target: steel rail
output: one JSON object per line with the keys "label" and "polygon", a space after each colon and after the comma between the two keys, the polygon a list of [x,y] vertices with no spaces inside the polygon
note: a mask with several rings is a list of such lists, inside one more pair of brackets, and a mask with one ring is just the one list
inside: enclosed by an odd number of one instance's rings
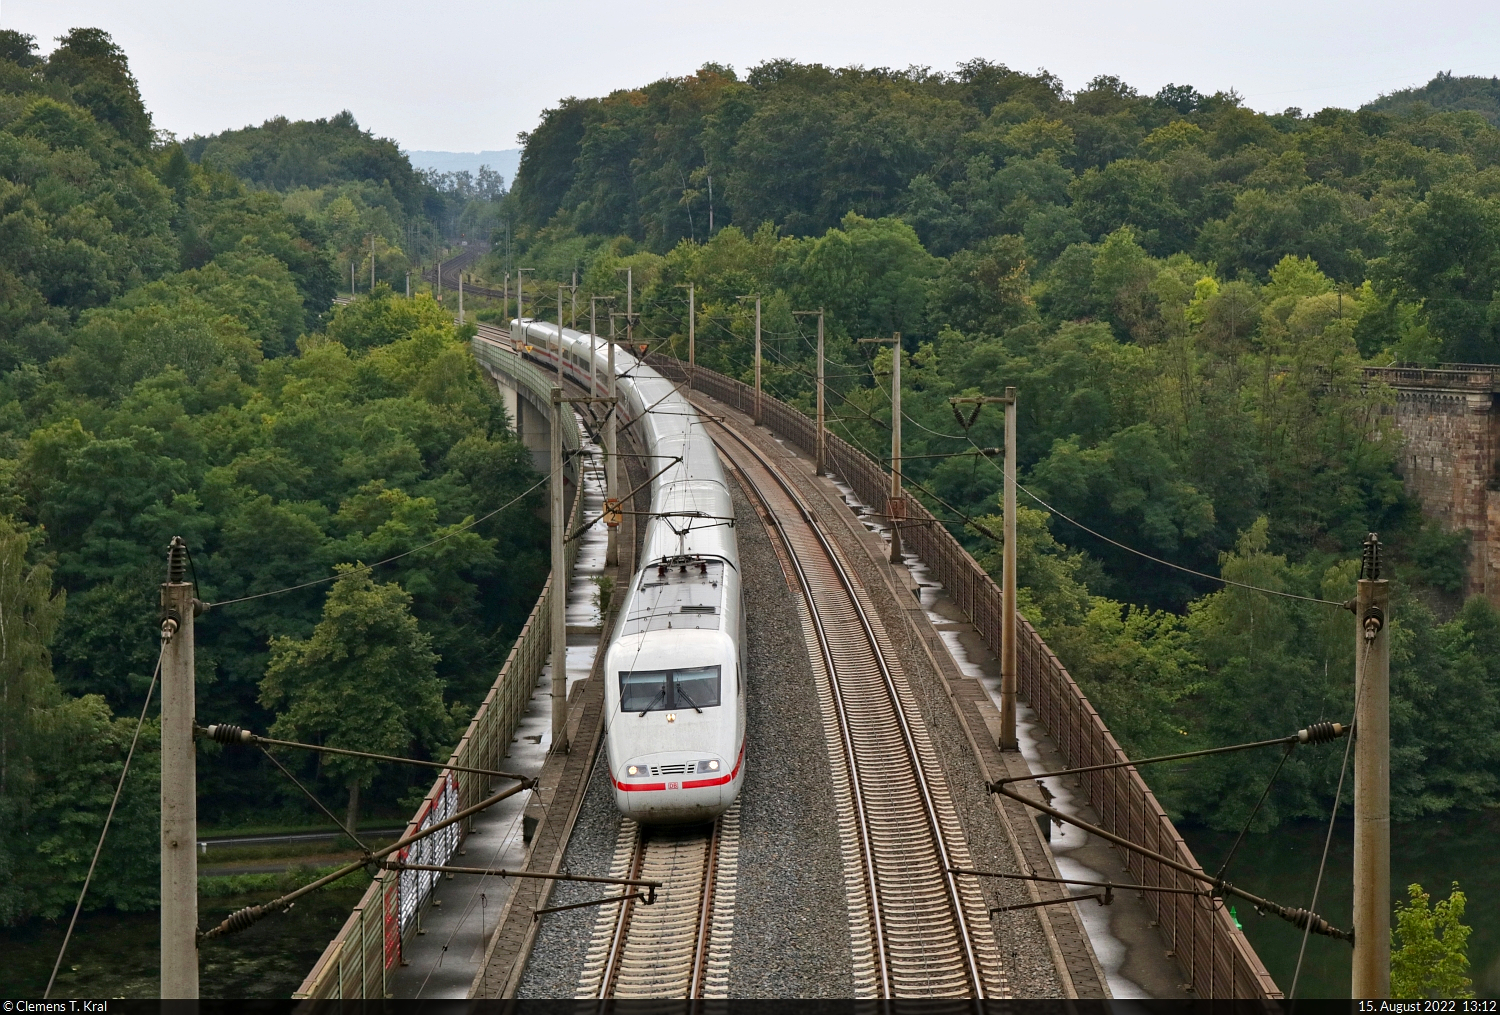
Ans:
{"label": "steel rail", "polygon": [[851,794],[854,799],[853,813],[870,901],[869,916],[875,946],[876,974],[881,997],[893,997],[889,958],[885,945],[886,938],[880,901],[882,893],[877,872],[876,852],[869,824],[868,810],[863,797],[863,786],[857,774],[859,767],[847,716],[848,708],[838,681],[830,643],[815,607],[816,599],[807,576],[778,515],[772,509],[760,489],[743,469],[735,469],[749,490],[762,505],[765,517],[778,531],[799,583],[817,634],[818,647],[827,671],[841,730],[840,746],[849,772]]}
{"label": "steel rail", "polygon": [[716,875],[719,856],[721,823],[716,821],[707,851],[697,929],[687,998],[701,998],[707,971],[717,883]]}
{"label": "steel rail", "polygon": [[[942,869],[941,874],[964,964],[975,997],[985,998],[985,985],[957,881],[951,871],[954,867],[925,769],[893,677],[877,637],[847,569],[829,537],[800,494],[773,464],[757,449],[722,421],[718,426],[746,450],[785,492],[818,542],[850,602],[879,669],[917,784],[924,814]],[[851,786],[860,785],[859,768],[853,764],[852,731],[833,663],[830,637],[819,614],[818,602],[804,569],[778,516],[767,511],[782,536],[805,596],[839,707],[839,719],[850,764]],[[882,974],[886,996],[891,996],[889,966],[883,962]],[[876,952],[883,960],[886,943],[880,932]],[[744,476],[764,505],[766,500],[752,479]],[[869,853],[871,881],[875,880],[873,851]],[[872,894],[872,904],[879,909],[880,893]],[[855,791],[861,807],[863,794]]]}
{"label": "steel rail", "polygon": [[[714,821],[707,838],[699,843],[705,866],[697,886],[698,896],[690,908],[696,926],[690,936],[682,933],[683,922],[667,922],[655,930],[665,938],[659,950],[661,958],[672,962],[671,952],[685,941],[690,943],[691,951],[682,956],[684,974],[676,987],[661,986],[673,992],[652,996],[680,996],[691,999],[700,997],[706,981],[715,907],[716,873],[723,821]],[[649,952],[659,951],[649,932],[640,929],[635,918],[635,900],[626,897],[617,912],[609,946],[595,996],[601,999],[615,998],[619,992],[621,976],[626,967],[626,949]],[[637,825],[629,869],[631,878],[638,881],[651,864],[649,857],[653,844],[649,827]],[[669,855],[685,846],[679,837],[668,835],[657,840],[655,846]],[[669,909],[672,900],[657,896],[658,905],[666,902]],[[687,849],[695,845],[688,839]]]}
{"label": "steel rail", "polygon": [[[600,980],[598,997],[604,999],[612,996],[627,937],[634,902],[628,898],[622,902],[617,912],[617,918],[611,944]],[[628,876],[632,879],[639,879],[644,861],[646,836],[645,828],[637,826],[636,839]]]}

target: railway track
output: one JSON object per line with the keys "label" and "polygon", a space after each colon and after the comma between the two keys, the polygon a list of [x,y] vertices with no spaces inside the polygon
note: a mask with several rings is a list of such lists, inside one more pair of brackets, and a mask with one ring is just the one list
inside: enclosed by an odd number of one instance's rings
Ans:
{"label": "railway track", "polygon": [[631,898],[599,913],[576,994],[580,998],[727,998],[728,964],[734,909],[734,873],[737,863],[739,818],[737,803],[711,826],[659,829],[644,827],[622,818],[610,875],[663,881],[652,906]]}
{"label": "railway track", "polygon": [[800,493],[764,453],[722,424],[716,444],[777,537],[772,539],[787,575],[803,597],[809,650],[818,684],[839,816],[850,918],[856,994],[869,997],[1010,997],[983,898],[975,886],[960,881],[949,872],[970,862],[960,822],[915,700],[881,624],[835,541],[828,536]]}

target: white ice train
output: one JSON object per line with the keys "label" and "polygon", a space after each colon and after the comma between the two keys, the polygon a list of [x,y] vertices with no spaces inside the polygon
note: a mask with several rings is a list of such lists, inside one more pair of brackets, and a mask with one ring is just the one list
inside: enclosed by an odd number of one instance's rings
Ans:
{"label": "white ice train", "polygon": [[[634,426],[645,449],[648,475],[662,470],[653,482],[640,566],[625,596],[604,662],[606,697],[606,756],[619,811],[643,823],[681,823],[711,820],[732,805],[744,783],[746,675],[744,663],[744,612],[731,498],[715,447],[694,407],[670,382],[618,344],[615,353],[621,426]],[[527,358],[556,371],[558,327],[525,320],[513,325],[512,333]],[[562,328],[563,371],[585,389],[590,385],[590,336]],[[595,339],[595,393],[607,394],[607,350],[604,339]]]}

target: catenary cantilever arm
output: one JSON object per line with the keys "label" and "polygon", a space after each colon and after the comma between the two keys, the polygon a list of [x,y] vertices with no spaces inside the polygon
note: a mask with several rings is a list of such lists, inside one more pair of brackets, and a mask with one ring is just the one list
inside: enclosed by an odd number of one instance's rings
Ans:
{"label": "catenary cantilever arm", "polygon": [[[1048,805],[1023,796],[1012,787],[1013,783],[1038,779],[1037,774],[1007,778],[987,783],[987,789],[1107,840],[1210,886],[1219,893],[1233,895],[1249,902],[1259,911],[1276,915],[1312,932],[1354,943],[1354,933],[1336,928],[1322,917],[1305,909],[1286,907],[1237,887],[1231,883],[1132,842],[1121,836]],[[1348,733],[1349,729],[1342,724],[1325,722],[1315,724],[1288,737],[1158,757],[1042,773],[1043,777],[1071,775],[1247,750],[1266,746],[1329,742]]]}

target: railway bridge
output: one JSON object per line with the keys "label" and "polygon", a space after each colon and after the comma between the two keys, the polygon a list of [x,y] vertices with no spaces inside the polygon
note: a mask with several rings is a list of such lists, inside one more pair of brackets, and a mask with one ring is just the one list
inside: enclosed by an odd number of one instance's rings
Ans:
{"label": "railway bridge", "polygon": [[[745,997],[749,996],[1280,997],[1278,988],[1222,904],[1205,903],[1185,876],[984,791],[989,780],[1025,776],[1042,799],[1186,865],[1197,862],[1145,783],[1132,767],[1059,778],[1052,771],[1128,759],[1060,661],[1024,619],[1018,640],[1021,752],[998,750],[1001,590],[944,527],[914,502],[904,527],[905,562],[890,565],[881,518],[864,505],[881,504],[890,480],[879,465],[831,434],[825,440],[830,477],[814,473],[814,422],[768,395],[756,424],[752,389],[733,378],[664,361],[652,365],[688,390],[738,487],[735,510],[750,622],[747,775],[740,801],[711,830],[639,830],[616,813],[603,767],[593,765],[604,724],[598,650],[569,694],[571,753],[539,757],[540,787],[525,810],[526,847],[516,868],[533,873],[659,880],[663,886],[651,901],[591,883],[457,874],[405,882],[384,871],[302,984],[300,997]],[[547,697],[534,693],[546,662],[546,598],[580,582],[551,580],[452,764],[492,768],[525,749],[520,727],[546,728]],[[522,357],[503,330],[487,328],[474,341],[478,361],[515,396],[518,413],[556,379]],[[487,792],[444,775],[412,822],[414,830]],[[1180,891],[1121,892],[1107,911],[1060,881],[1093,879]],[[421,934],[443,903],[466,917],[485,899],[474,933]],[[465,824],[424,863],[454,863],[491,833]],[[616,581],[630,581],[637,538],[627,509]],[[614,618],[606,607],[598,629],[579,629],[579,640],[604,645]],[[1006,880],[958,873],[974,869],[1037,877]]]}

